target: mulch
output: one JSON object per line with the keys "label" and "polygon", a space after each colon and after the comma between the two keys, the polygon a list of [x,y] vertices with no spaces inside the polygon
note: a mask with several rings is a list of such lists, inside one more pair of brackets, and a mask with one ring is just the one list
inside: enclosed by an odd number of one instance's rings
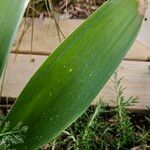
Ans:
{"label": "mulch", "polygon": [[59,13],[62,14],[68,14],[69,18],[72,19],[84,19],[88,17],[90,15],[99,7],[107,0],[60,0],[60,1],[54,4],[54,10]]}

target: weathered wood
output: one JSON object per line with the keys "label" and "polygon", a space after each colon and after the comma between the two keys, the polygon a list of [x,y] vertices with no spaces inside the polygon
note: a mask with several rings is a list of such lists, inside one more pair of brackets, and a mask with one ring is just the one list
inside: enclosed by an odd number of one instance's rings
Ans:
{"label": "weathered wood", "polygon": [[[56,26],[53,20],[51,19],[43,19],[45,20],[38,19],[34,19],[34,30],[33,47],[32,52],[33,54],[48,55],[60,44],[59,39],[57,33]],[[125,59],[130,60],[149,60],[150,58],[150,49],[145,46],[141,43],[137,41],[135,41],[135,42],[131,49],[126,56]],[[72,33],[83,21],[84,20],[61,20],[59,21],[59,25],[62,31],[66,37]],[[31,53],[31,28],[32,26],[30,24],[29,28],[25,34],[22,41],[20,46],[18,50],[18,53],[22,53],[29,54]],[[22,33],[21,31],[25,28],[24,27],[23,25],[18,34],[17,39],[14,44],[14,46],[12,50],[13,53],[14,51],[15,53],[18,41],[18,40]],[[62,35],[61,36],[61,40],[63,41],[64,39]],[[28,19],[28,23],[29,21],[31,19]],[[78,37],[81,38],[83,37]]]}
{"label": "weathered wood", "polygon": [[137,39],[139,41],[149,48],[150,48],[150,0],[146,0],[148,1],[148,7],[146,11],[145,17],[141,28],[140,31],[140,32]]}
{"label": "weathered wood", "polygon": [[[47,57],[48,56],[32,55],[23,54],[25,55],[19,54],[18,53],[16,60],[15,59],[15,54],[11,54],[9,60],[6,72],[4,85],[3,89],[2,96],[7,97],[14,97],[12,98],[18,97],[19,93],[21,92],[23,88],[37,69],[43,62]],[[125,95],[126,97],[133,96],[139,96],[139,104],[138,104],[132,108],[136,109],[140,109],[138,110],[146,109],[146,105],[150,105],[150,91],[149,93],[150,85],[150,62],[128,61],[124,60],[121,64],[119,68],[118,74],[120,78],[121,77],[124,76],[123,83],[123,85],[128,88],[125,91]],[[108,101],[112,105],[111,101],[110,100],[114,98],[114,93],[111,89],[113,85],[112,84],[110,80],[105,86],[99,95],[103,96],[106,101]],[[97,100],[99,96],[95,99]]]}
{"label": "weathered wood", "polygon": [[[33,50],[32,52],[35,54],[40,54],[49,55],[60,43],[59,38],[57,32],[56,26],[53,19],[46,19],[42,20],[38,19],[34,19],[34,35],[33,46]],[[63,33],[65,36],[66,37],[76,29],[83,21],[84,20],[60,20],[59,23],[60,28]],[[29,28],[25,34],[23,38],[22,42],[18,51],[20,53],[31,53],[31,34],[32,25],[30,25]],[[23,25],[18,33],[17,38],[14,44],[13,51],[12,49],[13,53],[15,51],[18,44],[18,39],[21,35],[24,28],[24,25]],[[61,37],[60,37],[62,41],[64,40],[63,36],[60,34]],[[28,18],[27,25],[30,20]]]}

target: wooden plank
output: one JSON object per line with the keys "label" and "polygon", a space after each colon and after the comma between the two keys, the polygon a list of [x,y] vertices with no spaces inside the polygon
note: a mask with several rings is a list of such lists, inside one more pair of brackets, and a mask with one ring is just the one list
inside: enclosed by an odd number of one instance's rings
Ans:
{"label": "wooden plank", "polygon": [[[35,54],[49,55],[60,43],[59,40],[57,33],[56,27],[54,21],[51,19],[46,19],[42,20],[38,19],[35,19],[34,22],[34,29],[33,48],[32,53]],[[150,49],[146,47],[141,43],[137,41],[136,41],[126,56],[125,59],[130,60],[149,60],[150,58]],[[59,25],[61,29],[65,36],[66,37],[72,33],[83,21],[84,20],[60,20],[59,23]],[[31,24],[28,29],[24,36],[21,44],[18,50],[18,53],[23,53],[27,54],[31,53]],[[17,38],[14,44],[14,46],[12,50],[12,52],[15,52],[18,44],[18,40],[21,35],[24,25],[22,27],[18,33]],[[61,39],[63,42],[63,37],[61,34]],[[29,21],[31,19],[28,19],[28,23]]]}
{"label": "wooden plank", "polygon": [[142,25],[140,32],[137,39],[139,41],[149,48],[150,48],[150,0],[146,0],[148,1],[148,6],[146,11],[145,18]]}
{"label": "wooden plank", "polygon": [[[123,85],[128,88],[125,91],[125,95],[126,97],[133,96],[139,96],[140,100],[138,104],[134,107],[132,108],[141,110],[146,109],[146,105],[150,105],[150,91],[149,93],[150,85],[150,62],[128,61],[123,61],[120,66],[119,69],[118,73],[119,77],[125,76],[124,77],[123,82]],[[11,97],[17,97],[31,77],[37,69],[43,62],[47,57],[48,56],[33,55],[31,58],[31,55],[27,55],[18,54],[16,60],[15,59],[15,55],[11,53],[9,60],[6,72],[4,86],[2,96]],[[110,80],[105,86],[101,92],[96,99],[96,101],[99,97],[99,95],[103,96],[106,101],[107,101],[111,104],[109,100],[113,98],[114,98],[114,92],[111,90],[112,84]]]}
{"label": "wooden plank", "polygon": [[141,43],[137,41],[135,41],[131,48],[125,57],[125,60],[136,60],[139,61],[137,60],[142,61],[150,61],[150,49],[145,46]]}
{"label": "wooden plank", "polygon": [[[54,22],[52,19],[46,19],[42,20],[38,19],[34,19],[34,32],[33,49],[33,53],[36,54],[42,54],[49,55],[60,43],[57,32],[55,23]],[[66,37],[72,33],[83,21],[84,20],[60,20],[59,23],[60,28],[63,33],[65,36]],[[29,28],[24,36],[21,44],[19,50],[20,53],[31,53],[31,31],[32,27],[30,24]],[[14,44],[14,46],[12,51],[14,52],[17,46],[18,39],[21,35],[22,34],[21,30],[22,31],[24,27],[23,25],[22,27],[18,33],[17,38]],[[64,39],[62,35],[59,36],[61,36],[61,40],[63,41]],[[31,19],[28,19],[28,23],[30,20]]]}

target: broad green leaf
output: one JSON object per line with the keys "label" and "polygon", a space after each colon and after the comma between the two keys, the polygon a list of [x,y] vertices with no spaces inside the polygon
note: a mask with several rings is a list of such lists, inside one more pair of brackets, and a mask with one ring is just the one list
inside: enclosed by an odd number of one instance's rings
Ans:
{"label": "broad green leaf", "polygon": [[0,0],[0,78],[2,74],[2,73],[7,57],[7,56],[12,45],[12,43],[14,39],[15,34],[19,26],[19,24],[22,18],[24,12],[29,0]]}
{"label": "broad green leaf", "polygon": [[33,150],[39,147],[45,143],[51,140],[59,134],[82,114],[103,87],[114,71],[118,66],[132,44],[140,28],[142,22],[143,16],[138,13],[138,0],[109,0],[90,17],[70,36],[66,39],[44,63],[31,79],[19,97],[13,108],[5,120],[10,122],[14,126],[19,122],[23,122],[23,124],[29,128],[27,133],[25,143],[20,145],[16,146],[17,150]]}

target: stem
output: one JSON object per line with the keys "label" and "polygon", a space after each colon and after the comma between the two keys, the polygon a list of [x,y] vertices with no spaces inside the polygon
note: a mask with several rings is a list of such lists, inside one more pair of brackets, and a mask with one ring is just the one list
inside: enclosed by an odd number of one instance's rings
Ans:
{"label": "stem", "polygon": [[14,132],[10,131],[12,132],[1,133],[0,136],[0,137],[3,136],[14,134],[21,132],[19,131],[12,131]]}
{"label": "stem", "polygon": [[93,123],[94,120],[99,112],[99,110],[101,106],[100,104],[99,104],[96,109],[94,113],[87,126],[85,130],[85,132],[82,139],[83,141],[85,139],[88,133],[89,128],[90,128]]}

